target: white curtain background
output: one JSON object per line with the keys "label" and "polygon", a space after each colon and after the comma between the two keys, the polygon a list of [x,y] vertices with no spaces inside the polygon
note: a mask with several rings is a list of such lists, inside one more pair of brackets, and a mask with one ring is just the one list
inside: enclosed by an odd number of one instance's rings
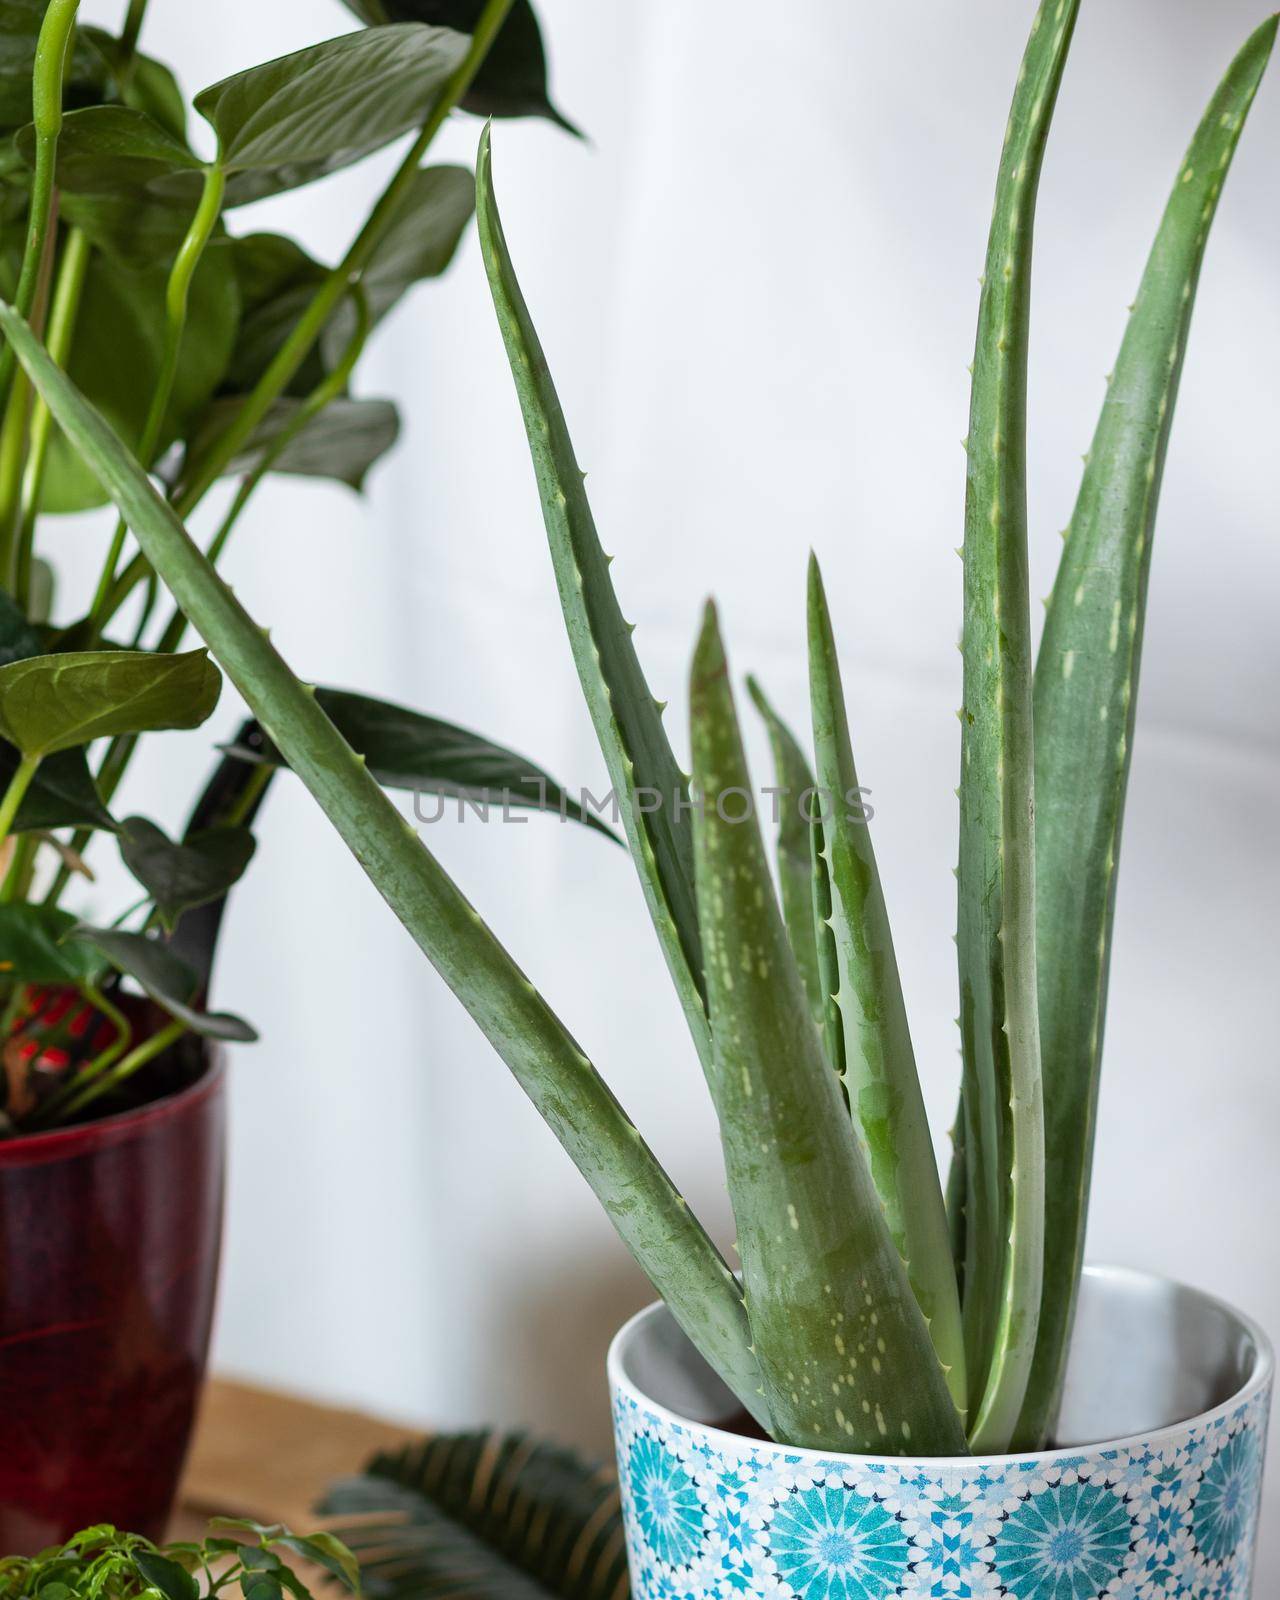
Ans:
{"label": "white curtain background", "polygon": [[[804,564],[811,545],[825,563],[922,1070],[941,1139],[956,1088],[954,913],[961,522],[967,375],[994,173],[1031,0],[810,0],[785,8],[753,0],[541,0],[559,100],[591,142],[530,122],[497,126],[494,164],[510,240],[563,396],[640,651],[682,751],[686,668],[702,598],[719,596],[736,669],[757,671],[797,725],[805,722]],[[490,1049],[405,937],[297,785],[273,793],[258,861],[228,920],[216,999],[256,1019],[264,1042],[235,1056],[229,1228],[216,1354],[221,1370],[439,1426],[524,1423],[603,1452],[608,1442],[602,1359],[612,1329],[649,1294],[580,1181]],[[1159,528],[1120,902],[1090,1254],[1179,1276],[1225,1296],[1280,1331],[1276,953],[1280,918],[1280,560],[1276,442],[1280,435],[1280,218],[1275,181],[1280,79],[1272,72],[1227,190],[1201,294]],[[378,339],[359,386],[403,403],[406,437],[362,502],[341,489],[273,481],[237,533],[226,572],[301,674],[443,713],[518,747],[573,785],[607,783],[563,635],[525,442],[473,238],[444,282],[423,288]],[[1035,583],[1045,594],[1130,300],[1186,141],[1230,56],[1267,11],[1262,0],[1097,0],[1085,6],[1045,173],[1040,214],[1030,458]],[[547,820],[483,827],[474,819],[426,828],[427,840],[573,1028],[722,1241],[731,1237],[714,1129],[696,1063],[627,859],[603,840]],[[146,43],[177,60],[187,88],[340,31],[351,20],[336,0],[231,0],[201,8],[154,0]],[[242,226],[284,228],[336,259],[389,168],[389,158],[242,215]],[[175,825],[208,760],[209,733],[152,743],[128,797]],[[100,525],[81,521],[58,531],[63,569],[96,570]],[[445,130],[437,158],[471,162],[480,126],[466,117]],[[1280,1578],[1280,1527],[1270,1528],[1266,1572]]]}

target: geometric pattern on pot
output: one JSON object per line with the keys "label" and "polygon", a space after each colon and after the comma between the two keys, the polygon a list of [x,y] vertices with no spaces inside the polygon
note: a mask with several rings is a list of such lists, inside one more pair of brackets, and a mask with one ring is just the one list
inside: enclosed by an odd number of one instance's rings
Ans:
{"label": "geometric pattern on pot", "polygon": [[1125,1445],[1030,1457],[942,1463],[801,1454],[676,1420],[616,1391],[614,1416],[631,1571],[637,1600],[1015,1600],[1249,1600],[1270,1392],[1264,1389],[1239,1406]]}

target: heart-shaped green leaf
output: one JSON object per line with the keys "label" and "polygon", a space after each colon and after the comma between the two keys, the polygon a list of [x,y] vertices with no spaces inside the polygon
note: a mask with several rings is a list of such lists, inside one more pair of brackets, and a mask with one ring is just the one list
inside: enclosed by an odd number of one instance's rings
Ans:
{"label": "heart-shaped green leaf", "polygon": [[209,88],[196,97],[196,107],[218,134],[221,163],[228,175],[227,205],[238,205],[300,185],[349,165],[424,123],[441,87],[466,55],[467,38],[446,29],[409,24],[373,29],[335,39],[246,71]]}
{"label": "heart-shaped green leaf", "polygon": [[[377,325],[416,282],[442,275],[450,263],[474,211],[474,178],[465,168],[444,166],[422,169],[407,188],[361,280],[372,324]],[[223,388],[229,395],[250,393],[308,308],[330,271],[287,236],[262,233],[234,240],[231,247],[242,299],[242,320]],[[346,353],[355,327],[354,310],[348,298],[333,316],[319,345],[291,383],[289,394],[307,396]]]}
{"label": "heart-shaped green leaf", "polygon": [[341,1540],[331,1533],[321,1531],[307,1536],[286,1535],[279,1540],[281,1546],[288,1549],[310,1563],[320,1567],[334,1577],[352,1594],[360,1594],[360,1566],[351,1550]]}
{"label": "heart-shaped green leaf", "polygon": [[[177,205],[194,204],[199,195],[201,163],[184,142],[143,112],[123,106],[93,106],[65,116],[57,150],[57,181],[64,194],[133,194],[145,189]],[[29,167],[35,166],[36,140],[34,126],[29,124],[16,135],[17,148]]]}
{"label": "heart-shaped green leaf", "polygon": [[[286,1531],[282,1524],[262,1524],[245,1517],[217,1516],[210,1520],[209,1525],[210,1531],[250,1532],[261,1539],[275,1539]],[[241,1538],[227,1542],[221,1546],[225,1552],[237,1551],[244,1542]],[[220,1541],[210,1539],[209,1544],[211,1548],[216,1544],[221,1545]]]}
{"label": "heart-shaped green leaf", "polygon": [[475,211],[475,179],[468,169],[456,166],[437,166],[420,170],[406,190],[361,280],[374,322],[385,316],[414,283],[441,275],[446,270]]}
{"label": "heart-shaped green leaf", "polygon": [[25,756],[42,758],[89,743],[98,738],[164,729],[195,728],[212,715],[221,691],[221,675],[202,649],[175,656],[118,651],[83,652],[33,657],[0,668],[0,734]]}
{"label": "heart-shaped green leaf", "polygon": [[[11,224],[24,214],[28,205],[26,164],[22,160],[12,139],[0,136],[0,219]],[[20,265],[22,242],[9,234],[0,241],[0,253],[6,285],[15,281]]]}
{"label": "heart-shaped green leaf", "polygon": [[[368,769],[383,786],[403,791],[468,797],[493,806],[507,805],[551,812],[588,826],[617,841],[616,836],[600,819],[575,803],[543,769],[520,755],[456,725],[389,703],[351,692],[319,688],[315,698],[352,748],[365,758]],[[268,742],[262,750],[236,745],[229,752],[250,761],[285,765],[278,751]]]}
{"label": "heart-shaped green leaf", "polygon": [[171,930],[184,912],[222,897],[242,877],[253,856],[256,842],[250,830],[239,827],[218,828],[192,835],[180,844],[170,840],[159,827],[143,817],[130,817],[122,825],[119,837],[121,855],[128,869],[151,896],[163,923]]}
{"label": "heart-shaped green leaf", "polygon": [[0,978],[41,985],[76,984],[95,980],[105,964],[101,955],[90,947],[68,938],[76,926],[75,918],[53,907],[22,904],[2,904],[0,908]]}
{"label": "heart-shaped green leaf", "polygon": [[[461,105],[476,115],[495,117],[538,116],[548,118],[575,135],[579,132],[551,103],[548,92],[547,61],[541,31],[530,0],[517,0]],[[368,24],[414,21],[448,27],[469,34],[476,28],[485,0],[345,0],[347,7]]]}
{"label": "heart-shaped green leaf", "polygon": [[198,981],[194,972],[159,941],[144,935],[98,928],[81,923],[74,930],[74,940],[99,952],[111,966],[134,981],[160,1007],[200,1036],[234,1042],[254,1043],[258,1036],[248,1023],[231,1014],[201,1012],[192,1008]]}
{"label": "heart-shaped green leaf", "polygon": [[[130,270],[95,253],[88,272],[70,368],[71,375],[132,449],[139,443],[162,366],[165,335],[165,290],[169,269],[163,259],[142,270]],[[200,413],[221,381],[235,343],[239,317],[239,291],[228,241],[216,240],[207,249],[195,273],[177,380],[161,441],[161,450],[183,435],[188,420]],[[55,434],[45,486],[44,509],[54,512],[78,511],[100,505],[106,499],[96,479],[59,431]]]}
{"label": "heart-shaped green leaf", "polygon": [[146,1584],[158,1591],[167,1600],[198,1600],[200,1587],[195,1578],[176,1562],[153,1551],[137,1550],[132,1553],[133,1563]]}
{"label": "heart-shaped green leaf", "polygon": [[[15,129],[30,121],[32,114],[32,78],[38,36],[49,0],[0,0],[0,129]],[[82,32],[77,32],[67,75],[66,104],[74,107],[102,98],[107,89],[107,69],[99,52],[91,47]]]}
{"label": "heart-shaped green leaf", "polygon": [[37,39],[45,7],[45,0],[0,0],[0,127],[13,127],[29,120],[32,108],[32,88],[31,79]]}
{"label": "heart-shaped green leaf", "polygon": [[186,101],[172,71],[165,64],[136,51],[127,55],[122,41],[99,27],[82,26],[80,35],[85,44],[101,57],[114,80],[112,87],[122,98],[125,105],[146,113],[176,137],[185,140],[187,128]]}
{"label": "heart-shaped green leaf", "polygon": [[[161,269],[169,264],[183,241],[198,204],[202,187],[201,164],[183,140],[155,119],[137,109],[112,105],[90,107],[65,116],[58,147],[57,168],[63,215],[86,233],[93,244],[127,267]],[[16,135],[16,147],[29,167],[34,167],[36,146],[34,126],[28,125]]]}
{"label": "heart-shaped green leaf", "polygon": [[[84,748],[64,751],[43,761],[23,799],[12,830],[15,834],[65,827],[85,827],[114,831],[116,823],[102,802],[90,771]],[[19,752],[10,744],[0,741],[0,794],[7,787],[16,773],[20,760]]]}
{"label": "heart-shaped green leaf", "polygon": [[241,1585],[242,1594],[245,1600],[284,1600],[284,1592],[280,1575],[274,1572],[251,1570],[244,1575]]}
{"label": "heart-shaped green leaf", "polygon": [[[229,245],[242,303],[241,322],[223,385],[224,391],[237,395],[250,393],[280,350],[330,270],[310,256],[299,244],[286,236],[262,233],[235,239]],[[310,394],[326,374],[319,350],[314,350],[291,384],[288,393],[302,397]]]}
{"label": "heart-shaped green leaf", "polygon": [[195,211],[195,205],[185,206],[144,192],[66,194],[60,211],[66,221],[81,229],[92,244],[117,264],[135,271],[171,265],[187,233]]}
{"label": "heart-shaped green leaf", "polygon": [[[450,265],[475,210],[475,179],[468,169],[450,166],[421,169],[406,191],[383,238],[360,280],[373,326],[381,322],[415,284],[442,275]],[[348,347],[356,328],[355,311],[349,298],[342,303],[327,326],[321,345],[326,367],[335,368]]]}
{"label": "heart-shaped green leaf", "polygon": [[[396,444],[401,430],[398,409],[388,400],[335,399],[296,434],[272,464],[272,471],[289,475],[335,479],[360,492],[370,468]],[[296,398],[278,400],[242,452],[225,468],[227,476],[237,476],[255,469],[263,453],[294,425],[306,402]],[[209,451],[238,414],[245,401],[239,397],[214,402],[193,437],[190,448],[191,459],[196,460]]]}

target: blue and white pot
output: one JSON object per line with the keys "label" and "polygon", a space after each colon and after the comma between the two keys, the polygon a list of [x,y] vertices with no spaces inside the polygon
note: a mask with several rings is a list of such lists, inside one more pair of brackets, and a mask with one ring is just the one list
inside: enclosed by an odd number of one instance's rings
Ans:
{"label": "blue and white pot", "polygon": [[1061,1427],[1062,1448],[1026,1456],[928,1459],[831,1455],[752,1440],[714,1426],[740,1409],[659,1305],[625,1325],[610,1351],[609,1368],[629,1555],[636,1600],[935,1600],[1249,1600],[1273,1370],[1270,1344],[1248,1320],[1211,1297],[1157,1278],[1107,1268],[1086,1272]]}

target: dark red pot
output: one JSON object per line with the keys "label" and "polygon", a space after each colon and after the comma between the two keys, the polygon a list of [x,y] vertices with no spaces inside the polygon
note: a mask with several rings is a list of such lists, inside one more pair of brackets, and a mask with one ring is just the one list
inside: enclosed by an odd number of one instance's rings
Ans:
{"label": "dark red pot", "polygon": [[224,1068],[214,1061],[191,1089],[94,1124],[0,1143],[0,1554],[33,1553],[97,1521],[155,1537],[162,1536],[185,1458],[207,1355],[220,1250],[225,1161]]}

